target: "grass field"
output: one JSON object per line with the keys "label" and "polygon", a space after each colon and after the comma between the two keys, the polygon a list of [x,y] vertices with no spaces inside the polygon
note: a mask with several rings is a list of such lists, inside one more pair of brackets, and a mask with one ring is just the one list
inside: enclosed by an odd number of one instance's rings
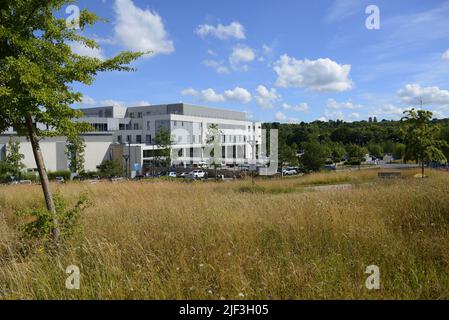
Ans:
{"label": "grass field", "polygon": [[[59,251],[50,253],[38,244],[33,251],[24,252],[17,229],[21,221],[13,213],[24,208],[43,206],[39,186],[0,187],[0,298],[13,299],[350,299],[449,299],[449,174],[445,172],[429,172],[429,178],[424,180],[412,178],[416,172],[406,172],[407,178],[393,181],[379,181],[375,170],[366,170],[361,172],[316,174],[298,178],[257,181],[254,188],[249,180],[226,183],[135,182],[90,184],[70,184],[54,187],[74,203],[81,192],[87,192],[94,204],[81,214],[81,229],[60,247]],[[365,286],[365,268],[374,264],[380,267],[381,290],[370,291]],[[67,290],[65,268],[76,264],[81,270],[81,290]],[[338,184],[353,185],[350,189],[329,188],[320,190],[313,187]]]}

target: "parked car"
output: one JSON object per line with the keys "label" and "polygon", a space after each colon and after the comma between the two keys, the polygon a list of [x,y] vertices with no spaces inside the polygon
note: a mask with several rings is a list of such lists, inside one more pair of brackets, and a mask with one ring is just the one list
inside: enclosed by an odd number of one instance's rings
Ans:
{"label": "parked car", "polygon": [[170,178],[177,178],[177,173],[175,172],[168,172],[166,176]]}
{"label": "parked car", "polygon": [[59,177],[61,176],[57,177],[55,178],[57,179],[55,179],[57,183],[65,183],[65,181],[64,177]]}
{"label": "parked car", "polygon": [[32,181],[30,180],[21,180],[20,179],[19,184],[24,185],[32,185]]}
{"label": "parked car", "polygon": [[283,175],[287,176],[296,175],[298,174],[297,170],[295,169],[288,168],[283,170]]}
{"label": "parked car", "polygon": [[206,175],[205,171],[201,170],[194,170],[187,175],[186,174],[186,178],[195,179],[195,180],[199,179],[203,179],[207,176]]}
{"label": "parked car", "polygon": [[186,178],[189,173],[188,172],[184,172],[180,174],[179,177],[180,178]]}

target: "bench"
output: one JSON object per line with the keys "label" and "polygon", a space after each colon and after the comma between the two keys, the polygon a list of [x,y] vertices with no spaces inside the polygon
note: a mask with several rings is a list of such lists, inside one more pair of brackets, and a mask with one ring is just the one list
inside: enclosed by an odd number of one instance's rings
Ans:
{"label": "bench", "polygon": [[378,172],[378,177],[382,179],[395,179],[403,177],[401,172],[380,172],[379,174]]}

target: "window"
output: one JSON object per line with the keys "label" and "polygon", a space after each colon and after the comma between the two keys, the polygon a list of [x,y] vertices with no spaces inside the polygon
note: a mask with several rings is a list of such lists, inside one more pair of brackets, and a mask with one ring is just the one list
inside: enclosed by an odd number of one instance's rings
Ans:
{"label": "window", "polygon": [[146,142],[147,144],[151,144],[152,140],[151,142],[152,138],[151,135],[146,135]]}
{"label": "window", "polygon": [[136,142],[137,144],[141,144],[142,143],[142,139],[141,135],[136,135]]}
{"label": "window", "polygon": [[125,124],[119,124],[119,130],[122,131],[126,129],[126,128]]}
{"label": "window", "polygon": [[151,121],[147,121],[147,130],[149,131],[151,127]]}
{"label": "window", "polygon": [[224,146],[222,146],[222,158],[225,159],[226,159],[226,147]]}
{"label": "window", "polygon": [[174,121],[173,124],[175,126],[177,126],[177,121]]}
{"label": "window", "polygon": [[131,143],[131,135],[127,135],[127,142],[130,143]]}
{"label": "window", "polygon": [[134,113],[130,113],[130,116],[129,114],[130,118],[134,118],[135,117]]}
{"label": "window", "polygon": [[138,118],[142,118],[142,112],[138,112]]}
{"label": "window", "polygon": [[134,130],[139,130],[139,124],[138,123],[134,123]]}
{"label": "window", "polygon": [[117,142],[121,144],[122,144],[122,137],[123,136],[119,135],[117,137]]}

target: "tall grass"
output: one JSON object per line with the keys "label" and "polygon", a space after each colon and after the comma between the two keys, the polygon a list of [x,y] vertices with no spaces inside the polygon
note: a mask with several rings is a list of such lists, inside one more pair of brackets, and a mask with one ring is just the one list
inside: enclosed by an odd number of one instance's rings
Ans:
{"label": "tall grass", "polygon": [[[332,299],[449,299],[449,173],[433,173],[425,180],[411,178],[385,182],[375,179],[376,172],[370,170],[350,173],[320,174],[299,178],[257,181],[257,186],[265,192],[244,192],[252,188],[250,180],[227,183],[134,183],[70,184],[57,187],[64,196],[74,201],[79,193],[87,190],[94,204],[81,216],[82,232],[63,244],[57,253],[38,248],[32,252],[24,252],[15,227],[21,222],[13,215],[15,210],[43,206],[38,186],[0,187],[0,297],[11,299]],[[370,265],[380,266],[382,290],[370,291],[365,287],[365,268]],[[81,289],[72,291],[65,288],[65,267],[76,264],[81,270]],[[350,183],[355,185],[351,190],[332,189],[316,192],[307,185]]]}

